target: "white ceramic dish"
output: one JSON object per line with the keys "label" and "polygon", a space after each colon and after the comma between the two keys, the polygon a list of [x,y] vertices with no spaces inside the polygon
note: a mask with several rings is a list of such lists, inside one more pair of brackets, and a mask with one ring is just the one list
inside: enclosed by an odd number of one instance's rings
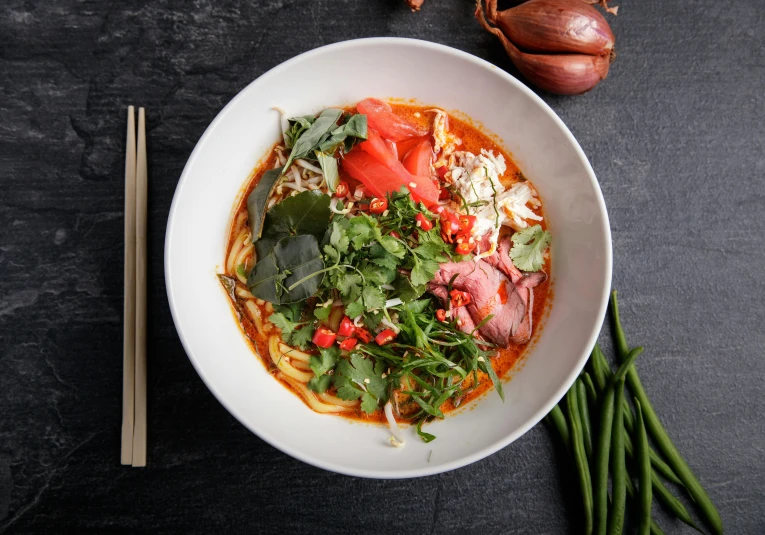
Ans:
{"label": "white ceramic dish", "polygon": [[[582,368],[603,322],[611,278],[612,251],[606,209],[596,178],[580,146],[556,114],[528,88],[502,70],[469,54],[434,43],[396,38],[377,38],[337,43],[302,54],[267,72],[239,93],[216,117],[196,146],[178,183],[168,222],[165,249],[165,277],[173,319],[188,356],[210,390],[237,419],[264,440],[297,459],[328,470],[361,477],[400,478],[435,474],[470,464],[510,444],[537,423],[566,392]],[[491,394],[457,414],[426,428],[439,438],[426,445],[409,429],[405,430],[407,445],[399,450],[387,444],[388,429],[312,412],[302,401],[271,377],[243,338],[216,274],[223,261],[226,236],[234,202],[251,171],[280,135],[279,118],[271,106],[278,106],[295,115],[314,113],[327,106],[349,104],[367,97],[415,99],[422,103],[462,112],[500,137],[541,194],[553,240],[553,301],[542,334],[510,381],[505,384],[506,402]]]}

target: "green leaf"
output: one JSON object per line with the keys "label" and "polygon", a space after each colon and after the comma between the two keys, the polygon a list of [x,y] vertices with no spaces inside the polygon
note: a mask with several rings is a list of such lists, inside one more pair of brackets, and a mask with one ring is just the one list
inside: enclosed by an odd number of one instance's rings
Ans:
{"label": "green leaf", "polygon": [[326,373],[336,365],[340,358],[340,351],[337,346],[333,346],[325,349],[320,347],[320,356],[310,356],[309,366],[317,377]]}
{"label": "green leaf", "polygon": [[328,318],[332,308],[331,306],[321,306],[314,309],[314,315],[316,319],[321,320],[325,320]]}
{"label": "green leaf", "polygon": [[404,303],[417,299],[424,293],[427,288],[426,286],[413,286],[411,280],[407,277],[399,274],[396,278],[393,284],[395,290],[393,295],[400,298]]}
{"label": "green leaf", "polygon": [[366,310],[370,311],[383,309],[385,305],[385,297],[381,289],[375,286],[368,285],[363,287],[362,296]]}
{"label": "green leaf", "polygon": [[277,168],[266,171],[256,185],[248,197],[247,201],[248,217],[252,241],[256,242],[261,236],[266,215],[268,202],[280,176],[283,168]]}
{"label": "green leaf", "polygon": [[270,315],[268,319],[272,323],[281,330],[283,338],[287,340],[289,335],[296,329],[297,323],[293,322],[289,320],[281,313],[275,313]]}
{"label": "green leaf", "polygon": [[[338,376],[335,376],[334,383],[337,388],[337,395],[340,399],[347,400],[355,400],[359,398],[363,393],[363,391],[353,386],[347,378],[338,378]],[[338,382],[340,384],[338,387]]]}
{"label": "green leaf", "polygon": [[417,434],[421,437],[424,442],[428,443],[436,439],[436,436],[426,432],[422,431],[423,420],[420,420],[417,424],[416,428]]}
{"label": "green leaf", "polygon": [[361,269],[361,271],[367,284],[372,284],[378,286],[391,283],[394,279],[396,275],[395,269],[390,269],[374,264],[366,264]]}
{"label": "green leaf", "polygon": [[297,139],[315,122],[316,118],[312,116],[303,116],[301,117],[296,117],[288,120],[290,127],[284,134],[284,141],[287,149],[291,149],[294,145]]}
{"label": "green leaf", "polygon": [[341,110],[331,108],[327,108],[321,112],[319,116],[295,141],[291,153],[284,167],[285,170],[290,168],[293,161],[298,158],[302,158],[312,153],[326,136],[334,129],[338,120],[342,114]]}
{"label": "green leaf", "polygon": [[347,297],[355,294],[354,290],[358,290],[362,283],[361,276],[354,272],[340,271],[337,274],[337,288],[343,296]]}
{"label": "green leaf", "polygon": [[432,301],[429,299],[420,299],[422,300],[411,301],[402,305],[407,309],[411,311],[416,314],[422,313],[431,305]]}
{"label": "green leaf", "polygon": [[382,236],[378,238],[378,242],[391,254],[398,258],[404,258],[406,253],[406,249],[403,243],[399,240],[391,236]]}
{"label": "green leaf", "polygon": [[386,269],[395,271],[399,264],[400,260],[395,256],[391,254],[378,243],[374,243],[369,249],[370,261],[375,264]]}
{"label": "green leaf", "polygon": [[350,228],[349,235],[354,246],[357,250],[361,249],[371,242],[375,236],[375,231],[377,228],[377,222],[365,214],[362,214],[350,220]]}
{"label": "green leaf", "polygon": [[320,151],[315,151],[315,154],[324,175],[324,178],[330,191],[334,193],[339,180],[339,175],[337,161],[333,153],[329,153]]}
{"label": "green leaf", "polygon": [[318,393],[324,393],[330,386],[333,378],[329,375],[323,375],[319,377],[314,377],[309,380],[306,386],[311,390]]}
{"label": "green leaf", "polygon": [[233,278],[225,275],[219,274],[218,276],[219,280],[226,291],[232,302],[236,303],[236,296],[235,292],[236,288],[236,280]]}
{"label": "green leaf", "polygon": [[326,256],[327,262],[333,265],[340,263],[340,255],[336,248],[331,245],[324,245],[324,252]]}
{"label": "green leaf", "polygon": [[333,221],[332,226],[332,230],[330,236],[330,243],[339,253],[343,254],[347,253],[349,249],[350,241],[346,230],[340,221],[347,222],[347,219],[342,219]]}
{"label": "green leaf", "polygon": [[330,199],[329,195],[322,194],[315,190],[308,190],[286,198],[281,202],[274,205],[268,212],[263,229],[263,236],[278,240],[289,235],[311,234],[320,240],[328,227],[331,214],[329,207]]}
{"label": "green leaf", "polygon": [[295,323],[299,323],[301,319],[303,308],[301,303],[290,303],[292,304],[274,305],[274,311],[281,314],[289,321]]}
{"label": "green leaf", "polygon": [[491,362],[490,357],[487,355],[482,357],[483,361],[479,361],[479,368],[483,369],[489,376],[494,386],[502,401],[504,401],[504,395],[503,391],[502,384],[495,371]]}
{"label": "green leaf", "polygon": [[[317,239],[311,235],[302,235],[281,239],[268,255],[260,260],[249,274],[247,285],[254,296],[278,304],[302,301],[315,294],[322,280],[323,275],[311,276],[324,269],[324,263],[318,245]],[[294,288],[290,289],[291,285],[296,285]]]}
{"label": "green leaf", "polygon": [[364,306],[360,297],[354,301],[346,305],[346,315],[350,318],[355,318],[361,315],[364,311]]}
{"label": "green leaf", "polygon": [[346,378],[358,385],[364,385],[365,390],[379,399],[384,397],[387,381],[383,379],[375,372],[372,360],[366,358],[359,352],[352,353],[350,362],[346,360],[341,360],[336,369],[336,375]]}
{"label": "green leaf", "polygon": [[351,116],[345,124],[345,128],[344,132],[346,136],[350,136],[362,139],[367,139],[368,127],[367,116],[363,114],[356,114]]}
{"label": "green leaf", "polygon": [[378,407],[378,400],[379,399],[367,392],[362,395],[361,409],[365,412],[369,414],[373,413]]}
{"label": "green leaf", "polygon": [[413,250],[413,253],[423,260],[430,260],[438,262],[444,262],[448,261],[448,257],[444,253],[447,249],[446,244],[442,241],[439,243],[435,241],[430,241],[421,245]]}
{"label": "green leaf", "polygon": [[515,233],[512,237],[513,246],[509,254],[514,264],[519,270],[529,272],[539,271],[544,266],[544,253],[551,241],[551,235],[549,231],[544,231],[541,226],[537,224]]}
{"label": "green leaf", "polygon": [[380,323],[384,315],[382,311],[376,312],[370,312],[364,315],[364,324],[370,329],[375,329]]}
{"label": "green leaf", "polygon": [[424,286],[435,278],[435,273],[439,270],[439,266],[438,262],[431,260],[421,260],[416,262],[411,272],[411,282],[414,287]]}
{"label": "green leaf", "polygon": [[296,329],[291,335],[288,344],[304,349],[308,346],[308,344],[312,339],[315,329],[312,324],[308,324],[299,329]]}

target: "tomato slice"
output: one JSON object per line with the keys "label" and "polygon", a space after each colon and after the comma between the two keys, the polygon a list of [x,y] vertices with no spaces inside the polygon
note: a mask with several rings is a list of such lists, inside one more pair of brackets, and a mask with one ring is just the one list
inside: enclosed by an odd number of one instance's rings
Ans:
{"label": "tomato slice", "polygon": [[411,174],[419,176],[430,176],[430,166],[433,156],[433,150],[432,146],[428,140],[423,140],[409,150],[403,159],[403,165]]}
{"label": "tomato slice", "polygon": [[340,166],[354,179],[362,183],[365,188],[375,197],[384,197],[387,192],[398,191],[401,186],[401,181],[399,176],[379,161],[365,152],[358,150],[354,150],[344,156]]}
{"label": "tomato slice", "polygon": [[402,160],[408,152],[422,141],[429,141],[430,137],[429,135],[421,137],[408,139],[400,142],[396,143],[398,155],[400,160]]}
{"label": "tomato slice", "polygon": [[359,102],[356,107],[359,113],[367,115],[368,126],[379,132],[383,137],[392,141],[397,142],[416,137],[420,137],[428,134],[427,130],[411,123],[395,114],[387,103],[373,98],[368,98]]}
{"label": "tomato slice", "polygon": [[[386,144],[380,135],[374,129],[368,129],[368,140],[363,142],[358,146],[362,151],[370,155],[387,167],[399,178],[399,185],[393,189],[389,189],[385,191],[397,191],[405,185],[416,202],[422,201],[427,206],[431,206],[437,203],[439,195],[438,189],[429,178],[429,172],[422,176],[413,174],[408,171]],[[367,184],[363,179],[353,176],[359,180]],[[354,152],[353,150],[346,158]]]}

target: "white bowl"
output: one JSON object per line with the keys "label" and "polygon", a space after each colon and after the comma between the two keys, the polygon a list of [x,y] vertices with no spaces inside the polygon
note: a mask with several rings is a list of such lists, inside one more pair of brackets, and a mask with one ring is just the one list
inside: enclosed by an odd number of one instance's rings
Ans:
{"label": "white bowl", "polygon": [[[262,439],[291,456],[327,470],[361,477],[398,478],[431,475],[460,467],[483,458],[510,444],[543,418],[568,389],[582,369],[604,319],[611,276],[612,251],[606,208],[596,178],[580,146],[560,119],[539,97],[510,75],[479,58],[442,45],[409,39],[375,38],[337,43],[307,52],[276,67],[247,86],[217,116],[197,144],[178,183],[168,221],[165,249],[165,277],[172,315],[185,350],[202,379],[227,410]],[[541,335],[505,385],[505,403],[493,391],[463,411],[426,427],[439,438],[427,445],[409,428],[404,431],[408,442],[403,449],[389,446],[387,428],[314,413],[296,396],[271,377],[245,341],[216,275],[222,263],[232,207],[251,171],[280,135],[278,114],[271,108],[276,105],[295,115],[315,113],[325,107],[346,105],[368,97],[409,99],[466,114],[499,137],[540,192],[552,236],[552,300]]]}

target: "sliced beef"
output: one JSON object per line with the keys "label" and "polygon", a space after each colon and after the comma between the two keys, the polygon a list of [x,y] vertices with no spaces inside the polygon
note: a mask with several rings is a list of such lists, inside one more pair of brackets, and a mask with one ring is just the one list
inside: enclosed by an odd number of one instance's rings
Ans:
{"label": "sliced beef", "polygon": [[[490,314],[494,316],[478,330],[484,339],[506,348],[511,343],[526,343],[530,338],[532,331],[533,287],[545,281],[547,276],[544,272],[532,273],[524,273],[516,268],[509,257],[510,239],[505,237],[500,243],[497,251],[491,256],[479,261],[470,260],[456,263],[442,263],[431,285],[431,291],[445,302],[448,298],[446,287],[453,278],[452,287],[467,292],[471,295],[471,303],[464,307],[458,307],[454,312],[469,328],[462,328],[466,332],[470,332]],[[469,325],[464,317],[469,315],[472,321]]]}
{"label": "sliced beef", "polygon": [[[457,320],[457,325],[464,333],[471,334],[475,329],[475,322],[466,307],[455,307],[451,312]],[[430,291],[444,303],[444,309],[448,310],[449,306],[448,305],[450,300],[447,289],[447,286],[442,285],[430,284]]]}

